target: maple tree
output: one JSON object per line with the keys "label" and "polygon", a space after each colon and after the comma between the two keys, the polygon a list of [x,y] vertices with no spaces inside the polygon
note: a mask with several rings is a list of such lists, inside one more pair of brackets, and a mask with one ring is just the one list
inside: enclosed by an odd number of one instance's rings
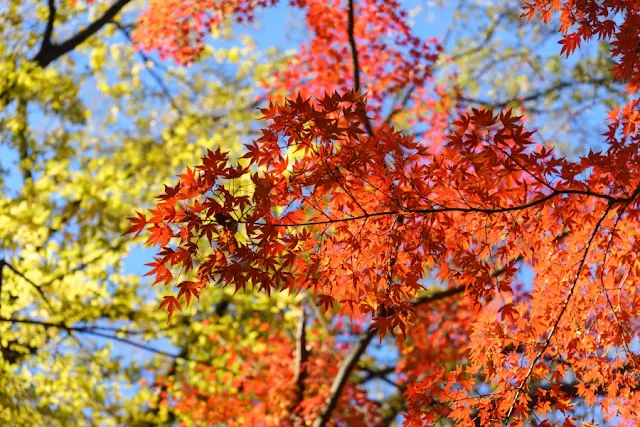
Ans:
{"label": "maple tree", "polygon": [[[295,337],[265,326],[260,344],[230,357],[230,363],[242,363],[242,371],[224,375],[224,366],[211,368],[211,378],[232,383],[233,390],[189,385],[171,399],[181,411],[197,411],[203,423],[349,425],[376,424],[389,419],[359,385],[358,368],[367,372],[365,354],[374,337],[395,342],[401,357],[392,372],[401,391],[405,425],[436,424],[447,418],[458,425],[578,425],[595,424],[595,414],[577,409],[598,407],[600,421],[632,425],[640,422],[637,360],[638,304],[635,288],[640,269],[637,233],[640,195],[636,66],[638,25],[636,1],[525,1],[523,16],[549,21],[554,11],[560,11],[563,51],[568,55],[593,36],[611,40],[615,79],[628,83],[629,103],[610,112],[605,149],[570,161],[534,139],[534,132],[512,110],[462,109],[458,95],[431,83],[440,45],[415,39],[398,4],[392,1],[309,2],[292,2],[304,10],[313,38],[284,71],[280,89],[291,97],[262,109],[264,128],[237,162],[221,149],[209,149],[200,164],[180,174],[178,184],[166,188],[155,208],[132,219],[130,234],[150,229],[147,242],[161,247],[149,271],[157,283],[177,284],[178,294],[164,297],[169,316],[213,287],[227,287],[236,293],[254,289],[267,293],[287,291],[322,309],[308,326],[303,313]],[[184,64],[198,59],[206,31],[226,15],[241,21],[254,19],[256,9],[276,2],[151,3],[137,38],[145,49],[157,49]],[[392,95],[416,87],[422,119],[408,122],[408,131],[395,130],[383,112]],[[326,315],[353,322],[354,343],[346,348],[328,338],[309,338],[345,326],[322,323]],[[519,281],[524,265],[534,272],[529,284]],[[176,28],[176,32],[160,33],[153,28]],[[419,137],[410,133],[411,125],[421,128]],[[218,401],[235,402],[220,411]],[[235,348],[223,342],[219,348]]]}
{"label": "maple tree", "polygon": [[[253,26],[236,25],[229,10],[204,26],[202,42],[187,68],[159,60],[152,45],[145,46],[144,33],[151,34],[153,21],[172,17],[156,13],[151,21],[139,23],[141,14],[156,3],[139,0],[6,0],[0,10],[0,330],[0,420],[6,425],[148,425],[232,423],[285,423],[317,420],[327,398],[333,398],[332,422],[356,425],[393,422],[407,407],[403,394],[409,382],[398,384],[403,372],[418,373],[432,365],[419,365],[427,353],[448,371],[465,356],[469,311],[439,310],[453,301],[421,299],[431,310],[418,313],[430,326],[424,337],[408,336],[422,350],[416,351],[387,334],[380,348],[376,337],[365,334],[350,363],[343,364],[352,346],[368,328],[368,317],[349,322],[345,317],[322,312],[316,302],[331,304],[330,296],[290,295],[286,292],[234,291],[234,287],[210,287],[199,294],[199,302],[186,307],[186,292],[169,325],[158,306],[166,294],[162,287],[151,288],[147,278],[140,280],[137,263],[147,253],[139,247],[146,233],[133,240],[122,236],[131,212],[149,207],[161,187],[179,170],[196,163],[206,148],[224,147],[234,163],[262,126],[256,106],[267,106],[266,96],[279,103],[303,90],[303,96],[319,96],[330,86],[344,93],[353,87],[347,15],[320,3],[313,5],[317,18],[330,17],[341,24],[310,47],[306,44],[294,51],[270,45]],[[616,83],[609,82],[607,52],[603,47],[560,67],[555,54],[535,47],[557,37],[556,29],[520,19],[517,4],[456,5],[449,38],[438,48],[411,35],[413,13],[391,8],[379,16],[374,9],[362,11],[357,1],[354,28],[369,116],[373,126],[386,121],[396,129],[434,135],[437,126],[446,127],[460,112],[452,104],[518,109],[550,131],[570,132],[594,125],[575,113],[619,98]],[[367,56],[367,40],[386,35],[385,26],[404,36],[389,36],[389,53]],[[419,57],[401,59],[410,49],[397,43],[417,39]],[[404,60],[400,79],[381,65]],[[262,10],[237,10],[237,14],[263,19]],[[579,146],[553,137],[554,146],[572,150]],[[326,19],[309,19],[310,26],[324,32]],[[344,378],[340,394],[330,391],[336,377]],[[398,359],[382,356],[395,347],[403,350]],[[319,50],[329,53],[320,65],[312,62]],[[503,36],[522,32],[531,42]],[[157,2],[186,8],[195,3]],[[362,32],[363,16],[374,25]],[[244,184],[237,179],[230,185],[234,192]],[[170,34],[170,19],[159,36]],[[226,216],[217,216],[222,223],[234,227]],[[455,299],[460,291],[453,287],[448,296]],[[464,332],[452,337],[450,327]]]}

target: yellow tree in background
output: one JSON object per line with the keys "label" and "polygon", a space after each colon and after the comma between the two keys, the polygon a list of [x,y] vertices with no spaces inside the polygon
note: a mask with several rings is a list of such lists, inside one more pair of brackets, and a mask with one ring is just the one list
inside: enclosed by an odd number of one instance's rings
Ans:
{"label": "yellow tree in background", "polygon": [[[217,36],[232,47],[225,49],[208,48],[202,61],[188,70],[175,68],[135,50],[130,35],[144,2],[125,0],[87,4],[58,1],[4,1],[0,8],[0,285],[0,423],[15,425],[118,425],[135,420],[156,423],[170,416],[166,409],[158,408],[148,386],[141,386],[141,380],[151,372],[167,372],[172,375],[191,366],[216,363],[213,357],[166,338],[168,329],[158,328],[157,297],[124,267],[128,256],[139,249],[139,243],[120,236],[127,228],[126,218],[132,210],[150,205],[156,192],[181,168],[197,160],[205,148],[220,146],[236,152],[249,134],[262,95],[253,82],[271,74],[285,56],[274,49],[261,53],[249,37],[234,37],[228,26]],[[255,309],[272,317],[282,312],[289,299],[246,296],[234,304],[234,318]],[[228,295],[222,292],[206,297],[199,318],[224,317],[228,311]],[[204,327],[192,320],[171,325],[171,336],[196,336]]]}

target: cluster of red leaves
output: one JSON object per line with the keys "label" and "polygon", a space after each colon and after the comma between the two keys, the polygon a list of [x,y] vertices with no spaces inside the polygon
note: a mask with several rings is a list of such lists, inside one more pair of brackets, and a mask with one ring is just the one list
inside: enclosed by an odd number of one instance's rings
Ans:
{"label": "cluster of red leaves", "polygon": [[[247,147],[249,166],[229,166],[227,155],[219,151],[207,153],[202,165],[181,175],[177,186],[168,188],[149,219],[140,214],[129,231],[139,233],[144,226],[150,225],[149,243],[162,247],[151,267],[157,282],[170,283],[174,278],[171,268],[177,265],[185,274],[190,271],[203,243],[206,249],[215,248],[199,264],[195,279],[181,282],[179,296],[196,296],[210,282],[234,286],[236,290],[252,286],[266,291],[311,289],[320,295],[319,302],[326,309],[338,301],[350,315],[357,316],[387,308],[396,310],[393,323],[380,323],[381,328],[404,327],[410,307],[407,301],[421,286],[418,282],[427,267],[437,257],[449,257],[435,237],[420,242],[420,236],[433,232],[433,222],[417,218],[410,220],[411,210],[432,209],[437,205],[424,205],[418,198],[399,211],[397,202],[416,197],[407,193],[429,191],[430,180],[423,179],[445,164],[435,163],[426,147],[388,127],[379,129],[376,137],[366,137],[361,129],[365,116],[364,104],[358,93],[350,92],[344,95],[328,95],[316,102],[299,98],[283,106],[272,106],[264,111],[266,119],[272,121],[263,136]],[[228,183],[244,178],[254,184],[253,194],[231,191]],[[291,168],[282,151],[291,147],[303,155]],[[179,305],[168,296],[163,303],[171,312]],[[235,233],[241,224],[247,237],[238,242]],[[452,189],[445,189],[441,197],[451,197]],[[388,284],[389,276],[396,276],[397,285]],[[447,219],[438,221],[438,227],[448,227]],[[174,238],[180,242],[175,248],[169,244]],[[275,216],[276,208],[285,209],[281,215]],[[318,244],[324,245],[321,253],[315,250]],[[253,166],[263,169],[260,174],[254,172]],[[342,253],[353,255],[343,260]],[[307,226],[297,227],[302,222],[308,222]]]}
{"label": "cluster of red leaves", "polygon": [[[68,0],[68,3],[73,7],[77,7],[80,0]],[[92,5],[95,1],[96,0],[84,0],[84,4],[85,3],[88,5]]]}
{"label": "cluster of red leaves", "polygon": [[[285,70],[276,76],[275,88],[284,90],[285,94],[293,94],[301,90],[302,96],[313,96],[321,93],[337,91],[342,93],[354,87],[354,63],[351,59],[354,46],[358,52],[358,67],[360,82],[367,90],[369,112],[374,120],[380,119],[383,103],[410,90],[418,97],[431,76],[433,65],[441,48],[435,40],[426,42],[415,36],[407,22],[407,14],[396,1],[370,0],[354,2],[353,47],[350,43],[348,27],[349,23],[348,2],[339,0],[327,1],[297,1],[298,6],[305,7],[307,25],[312,35],[311,41],[301,46],[297,56]],[[273,85],[272,81],[265,84]]]}
{"label": "cluster of red leaves", "polygon": [[[284,70],[263,83],[271,92],[290,94],[303,90],[302,96],[334,91],[345,92],[353,87],[354,62],[350,60],[353,48],[359,49],[358,69],[361,81],[367,88],[370,112],[377,116],[381,111],[384,101],[393,96],[407,95],[424,102],[428,100],[425,82],[431,77],[433,65],[441,48],[435,40],[427,42],[415,36],[407,22],[407,12],[401,9],[398,2],[385,0],[367,0],[354,2],[353,40],[349,40],[349,2],[341,0],[292,0],[291,5],[302,10],[312,37],[310,41],[300,46],[298,54]],[[204,46],[204,38],[210,28],[220,24],[225,16],[238,22],[253,21],[257,9],[277,5],[277,0],[242,1],[192,0],[186,1],[168,0],[153,0],[141,18],[133,38],[146,50],[158,50],[162,57],[171,57],[179,63],[187,64],[197,59]]]}
{"label": "cluster of red leaves", "polygon": [[140,17],[139,24],[133,35],[133,40],[146,50],[158,50],[162,58],[171,57],[180,64],[189,64],[198,58],[204,48],[203,40],[210,28],[221,23],[225,16],[234,16],[237,22],[254,21],[254,9],[275,5],[278,0],[151,0],[147,11]]}
{"label": "cluster of red leaves", "polygon": [[[233,165],[223,151],[208,151],[201,165],[182,174],[176,187],[167,188],[150,219],[139,213],[129,232],[151,229],[148,242],[161,247],[149,273],[165,284],[176,282],[176,272],[187,273],[177,297],[168,296],[163,304],[171,313],[210,284],[309,293],[325,311],[335,309],[354,318],[370,315],[381,334],[400,328],[401,373],[408,380],[406,425],[423,425],[447,416],[460,425],[499,425],[509,420],[522,425],[533,410],[543,419],[551,410],[565,412],[568,426],[576,399],[601,408],[603,416],[638,424],[640,399],[636,351],[629,345],[640,333],[637,315],[640,305],[635,288],[640,276],[638,221],[640,214],[640,144],[637,101],[611,113],[606,149],[571,162],[532,142],[519,117],[478,110],[460,116],[442,148],[442,115],[420,141],[383,124],[366,133],[370,123],[382,123],[379,105],[396,91],[415,85],[420,92],[430,72],[420,65],[434,60],[426,45],[414,45],[395,2],[361,2],[358,11],[375,24],[356,23],[351,41],[344,3],[296,2],[305,9],[315,39],[285,73],[285,90],[304,84],[311,91],[340,88],[339,92],[314,99],[300,97],[262,110],[267,124],[260,138],[248,146],[244,162]],[[617,78],[628,81],[630,92],[637,88],[638,2],[609,0],[601,1],[527,1],[525,14],[550,19],[552,11],[560,10],[565,34],[564,51],[569,54],[590,37],[613,38]],[[416,298],[431,271],[451,287],[466,287],[466,295],[423,307]],[[359,92],[343,90],[353,82],[349,48],[352,40],[363,44],[362,77],[373,100],[368,108]],[[536,272],[531,287],[513,284],[521,260]],[[179,34],[166,53],[176,56],[184,41],[195,40]],[[384,29],[390,26],[397,37],[384,47]],[[287,396],[291,387],[291,377],[281,394]],[[608,18],[615,12],[622,24]]]}
{"label": "cluster of red leaves", "polygon": [[582,42],[597,37],[598,39],[611,40],[611,52],[614,62],[613,72],[616,80],[627,83],[627,90],[631,93],[636,93],[640,85],[640,52],[638,48],[638,41],[640,37],[640,2],[632,0],[605,0],[601,1],[585,0],[524,0],[523,5],[524,11],[523,16],[531,19],[537,16],[546,22],[552,19],[554,12],[559,12],[561,25],[560,30],[563,34],[562,45],[562,52],[568,56],[581,46]]}
{"label": "cluster of red leaves", "polygon": [[[640,85],[640,53],[638,41],[640,40],[640,5],[639,1],[619,0],[605,0],[601,1],[585,0],[552,0],[525,0],[523,4],[524,11],[523,16],[531,19],[537,16],[546,22],[551,20],[554,12],[559,12],[563,38],[559,43],[563,45],[562,52],[568,56],[577,50],[583,41],[587,41],[595,37],[605,40],[611,40],[611,53],[614,63],[612,71],[616,80],[627,84],[627,91],[631,94],[636,94]],[[612,123],[606,136],[610,138],[616,130],[623,130],[625,135],[636,132],[637,128],[640,123],[640,112],[638,106],[638,100],[634,99],[622,108],[613,109],[610,114]]]}
{"label": "cluster of red leaves", "polygon": [[[474,409],[481,408],[485,426],[509,416],[520,416],[533,400],[538,411],[551,400],[556,408],[563,395],[530,397],[526,390],[530,381],[560,382],[569,368],[580,378],[587,378],[580,396],[592,400],[609,381],[625,388],[624,404],[637,400],[635,375],[624,370],[633,354],[612,354],[602,349],[616,349],[637,335],[637,326],[629,321],[640,307],[632,286],[640,273],[636,260],[640,242],[634,237],[639,213],[640,143],[635,139],[601,154],[591,153],[576,163],[555,157],[550,150],[533,144],[517,117],[477,110],[461,117],[445,148],[434,154],[427,145],[383,125],[373,137],[363,133],[365,104],[357,93],[327,95],[313,102],[302,98],[263,110],[268,125],[261,137],[247,147],[248,166],[232,166],[223,152],[209,152],[202,165],[181,175],[178,185],[166,191],[150,219],[138,219],[131,232],[146,224],[152,231],[148,242],[162,246],[153,268],[157,281],[170,282],[173,265],[187,272],[198,254],[203,255],[188,289],[200,290],[209,283],[244,289],[311,291],[325,310],[339,303],[341,311],[353,317],[371,314],[379,330],[420,328],[412,298],[423,288],[421,280],[430,269],[449,284],[467,287],[475,320],[470,330],[469,365],[456,371],[428,376],[409,390],[411,422],[438,415],[438,407],[461,422],[468,421]],[[533,291],[516,296],[512,285],[517,269],[514,262],[523,259],[537,271]],[[492,386],[500,401],[475,398],[473,375]],[[254,184],[254,193],[233,192],[233,181],[243,179]],[[282,154],[292,147],[299,153],[293,164]],[[434,387],[441,387],[442,402],[434,406]],[[592,376],[593,365],[602,367],[596,379]],[[421,410],[427,403],[435,409],[428,412]],[[608,399],[621,399],[617,393]]]}
{"label": "cluster of red leaves", "polygon": [[[222,338],[215,334],[209,337],[218,360],[224,355],[225,366],[210,367],[202,365],[197,368],[198,375],[211,386],[193,385],[190,378],[167,379],[163,384],[169,385],[167,394],[160,397],[178,413],[188,414],[189,420],[197,425],[274,426],[291,425],[294,418],[298,425],[307,425],[316,418],[330,392],[331,383],[338,372],[342,357],[341,353],[336,351],[334,339],[318,335],[318,329],[307,328],[309,358],[303,367],[306,376],[300,397],[295,386],[296,356],[296,342],[289,336],[272,325],[265,324],[262,335],[248,345],[242,345],[239,337]],[[356,385],[351,384],[346,387],[334,416],[334,424],[339,425],[374,425],[380,421],[379,408],[368,399],[365,391]],[[247,328],[259,328],[260,319],[250,319],[247,323]]]}

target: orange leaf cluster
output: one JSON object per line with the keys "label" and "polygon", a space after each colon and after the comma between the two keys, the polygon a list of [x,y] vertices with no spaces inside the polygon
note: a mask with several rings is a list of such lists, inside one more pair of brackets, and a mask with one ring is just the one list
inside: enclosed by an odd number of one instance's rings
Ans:
{"label": "orange leaf cluster", "polygon": [[[411,98],[420,99],[423,104],[447,103],[446,99],[434,99],[425,85],[430,81],[433,67],[441,49],[436,40],[425,41],[414,35],[407,21],[407,14],[397,2],[385,0],[366,0],[357,2],[354,7],[357,18],[354,23],[353,40],[348,37],[348,3],[340,0],[293,0],[291,5],[303,11],[311,37],[310,41],[300,46],[298,54],[285,69],[263,83],[271,92],[292,94],[304,89],[303,95],[314,95],[325,91],[342,93],[352,88],[355,63],[350,60],[353,47],[359,51],[358,70],[361,83],[367,87],[370,111],[376,119],[381,113],[383,104],[389,97],[406,91]],[[277,5],[277,0],[242,1],[196,0],[152,0],[147,11],[143,14],[133,38],[144,50],[157,50],[161,57],[170,57],[182,65],[195,61],[203,50],[207,32],[228,17],[237,22],[252,21],[259,9]],[[437,121],[438,114],[431,120]]]}
{"label": "orange leaf cluster", "polygon": [[638,53],[638,40],[640,36],[640,3],[634,0],[605,0],[601,1],[587,0],[524,0],[523,5],[524,11],[523,16],[532,19],[537,15],[546,22],[550,21],[555,11],[559,12],[561,25],[560,29],[563,34],[562,45],[562,52],[568,56],[580,47],[582,41],[586,41],[595,37],[599,39],[612,40],[612,56],[617,59],[613,69],[616,79],[628,82],[628,91],[636,92],[640,84],[640,61]]}
{"label": "orange leaf cluster", "polygon": [[[575,163],[555,156],[552,151],[534,144],[518,118],[508,112],[495,115],[490,111],[474,110],[454,123],[456,128],[442,150],[433,153],[425,144],[383,125],[370,137],[362,130],[366,110],[363,98],[355,92],[327,95],[314,101],[299,97],[282,106],[272,105],[263,112],[268,125],[261,137],[247,147],[248,166],[233,166],[223,152],[209,152],[199,167],[182,175],[176,187],[168,188],[147,223],[151,231],[149,241],[162,247],[153,266],[156,281],[167,281],[172,265],[188,270],[196,254],[210,252],[198,266],[192,288],[201,289],[210,283],[242,289],[306,291],[321,295],[317,303],[327,309],[339,302],[342,312],[354,318],[369,314],[382,333],[399,327],[405,335],[421,329],[420,314],[413,301],[423,286],[422,278],[431,270],[446,283],[468,287],[469,311],[481,310],[466,328],[471,338],[469,366],[456,374],[442,372],[438,381],[428,374],[429,394],[419,382],[410,395],[419,409],[427,404],[415,396],[434,398],[433,386],[465,404],[438,403],[429,414],[436,417],[438,407],[462,422],[479,406],[486,422],[519,415],[532,401],[524,386],[533,380],[561,381],[569,366],[577,376],[591,375],[593,365],[608,367],[589,381],[594,391],[585,388],[581,395],[587,399],[612,380],[631,391],[636,385],[635,376],[622,373],[632,356],[601,351],[624,345],[637,333],[627,320],[623,327],[611,319],[631,319],[640,307],[632,287],[640,272],[638,239],[621,237],[635,234],[639,213],[640,142],[626,142],[625,151],[614,145],[605,153],[591,153]],[[514,289],[515,261],[523,259],[537,272],[532,292]],[[500,406],[474,398],[472,375],[481,375],[492,388],[504,394]],[[232,181],[242,179],[255,183],[253,195],[232,191]],[[291,147],[300,153],[293,163],[282,155]],[[563,395],[556,392],[551,399],[556,407]],[[545,360],[561,360],[568,365],[549,363]]]}
{"label": "orange leaf cluster", "polygon": [[[260,425],[278,426],[290,425],[293,418],[302,426],[315,419],[330,391],[331,381],[337,373],[341,359],[340,353],[335,351],[333,340],[317,336],[317,330],[310,329],[308,351],[312,357],[303,365],[306,375],[300,402],[293,387],[296,364],[295,355],[295,342],[282,331],[271,325],[266,325],[269,333],[261,336],[249,346],[240,345],[239,340],[225,340],[213,333],[208,340],[217,347],[217,355],[225,354],[226,367],[238,366],[238,370],[216,367],[201,366],[196,369],[202,377],[211,384],[211,388],[197,387],[189,384],[189,378],[178,378],[179,386],[174,386],[172,392],[162,398],[167,402],[176,399],[172,409],[179,413],[187,414],[196,425],[211,425],[224,424],[250,427]],[[344,392],[334,418],[337,425],[373,425],[380,421],[379,409],[366,397],[366,392],[356,385],[350,385]],[[259,319],[248,319],[247,327],[256,327]]]}
{"label": "orange leaf cluster", "polygon": [[[548,413],[565,414],[563,425],[574,425],[573,410],[577,400],[632,425],[640,424],[640,378],[637,370],[640,302],[636,290],[640,274],[638,221],[640,217],[640,148],[638,101],[611,112],[605,150],[570,161],[533,142],[532,134],[513,113],[475,109],[459,115],[447,129],[444,115],[429,109],[435,105],[452,106],[442,91],[422,106],[432,116],[421,139],[394,129],[382,115],[382,106],[392,93],[416,85],[420,99],[428,99],[426,86],[437,49],[414,39],[395,1],[359,1],[360,23],[351,27],[349,2],[297,1],[295,5],[305,9],[313,39],[282,77],[287,94],[300,85],[319,97],[299,96],[262,109],[264,124],[260,137],[248,145],[243,162],[233,164],[222,150],[208,151],[200,165],[181,174],[175,187],[167,187],[149,216],[132,217],[131,234],[148,228],[148,242],[159,247],[151,272],[156,282],[171,283],[187,272],[177,297],[168,296],[163,303],[170,315],[210,285],[305,293],[324,310],[355,319],[369,318],[382,337],[395,331],[402,358],[398,369],[406,383],[406,426],[433,424],[445,416],[459,425],[523,425],[533,411],[549,426]],[[617,0],[525,1],[525,15],[550,20],[556,10],[562,18],[563,52],[568,55],[593,36],[612,39],[616,78],[626,81],[631,93],[637,89],[638,2]],[[154,2],[140,27],[150,36],[140,42],[186,63],[197,55],[203,34],[221,12],[252,20],[254,8],[268,5],[264,2],[178,2]],[[246,405],[262,402],[251,423],[287,426],[286,413],[263,408],[289,408],[292,381],[291,364],[292,343],[274,336],[268,352],[259,356],[288,374],[279,376],[268,368],[249,375],[277,378],[277,404],[259,382],[250,384]],[[440,278],[451,298],[430,299],[424,293],[427,278]],[[524,263],[535,275],[527,285],[515,281]],[[194,400],[211,410],[229,395]],[[338,373],[317,369],[316,387]],[[312,363],[336,364],[331,351]],[[239,415],[225,413],[210,420],[225,422]],[[353,45],[364,45],[359,68]],[[367,88],[370,105],[359,89],[361,76]]]}
{"label": "orange leaf cluster", "polygon": [[277,0],[162,0],[151,0],[147,11],[140,16],[139,24],[133,35],[133,40],[146,50],[158,50],[161,58],[170,57],[182,64],[188,64],[194,61],[201,54],[204,47],[203,39],[211,27],[220,24],[225,15],[232,15],[236,17],[237,22],[252,21],[254,16],[254,9],[276,4]]}

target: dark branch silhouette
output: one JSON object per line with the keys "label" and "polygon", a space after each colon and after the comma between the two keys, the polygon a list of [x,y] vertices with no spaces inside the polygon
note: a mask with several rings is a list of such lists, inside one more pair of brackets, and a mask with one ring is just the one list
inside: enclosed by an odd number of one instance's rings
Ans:
{"label": "dark branch silhouette", "polygon": [[[330,420],[333,412],[337,406],[338,401],[347,382],[352,372],[353,372],[374,336],[377,334],[377,330],[369,330],[366,334],[362,335],[342,364],[338,373],[333,382],[329,396],[319,418],[313,424],[314,427],[325,427]],[[438,292],[414,301],[414,305],[421,305],[436,301],[455,295],[462,293],[465,287],[460,287]]]}
{"label": "dark branch silhouette", "polygon": [[[42,320],[23,318],[10,318],[0,317],[0,322],[5,322],[17,324],[25,324],[41,326],[48,328],[53,328],[63,330],[72,333],[74,332],[112,340],[120,342],[154,354],[160,355],[174,359],[179,359],[207,366],[212,366],[209,362],[196,359],[190,358],[183,354],[175,354],[144,344],[125,338],[97,331],[93,326],[69,326],[63,323],[50,322]],[[221,369],[219,366],[215,369]]]}
{"label": "dark branch silhouette", "polygon": [[[361,91],[360,70],[357,47],[354,34],[355,22],[353,0],[349,0],[348,5],[348,35],[353,65],[353,73],[354,87],[355,91]],[[364,124],[368,134],[372,137],[374,134],[373,129],[368,117],[365,116]]]}
{"label": "dark branch silhouette", "polygon": [[43,68],[44,68],[62,56],[73,50],[79,45],[98,32],[118,14],[132,0],[118,0],[111,5],[102,15],[83,29],[68,39],[60,43],[51,43],[51,36],[54,29],[55,9],[55,4],[52,9],[53,0],[49,0],[49,16],[42,44],[38,53],[31,59]]}

